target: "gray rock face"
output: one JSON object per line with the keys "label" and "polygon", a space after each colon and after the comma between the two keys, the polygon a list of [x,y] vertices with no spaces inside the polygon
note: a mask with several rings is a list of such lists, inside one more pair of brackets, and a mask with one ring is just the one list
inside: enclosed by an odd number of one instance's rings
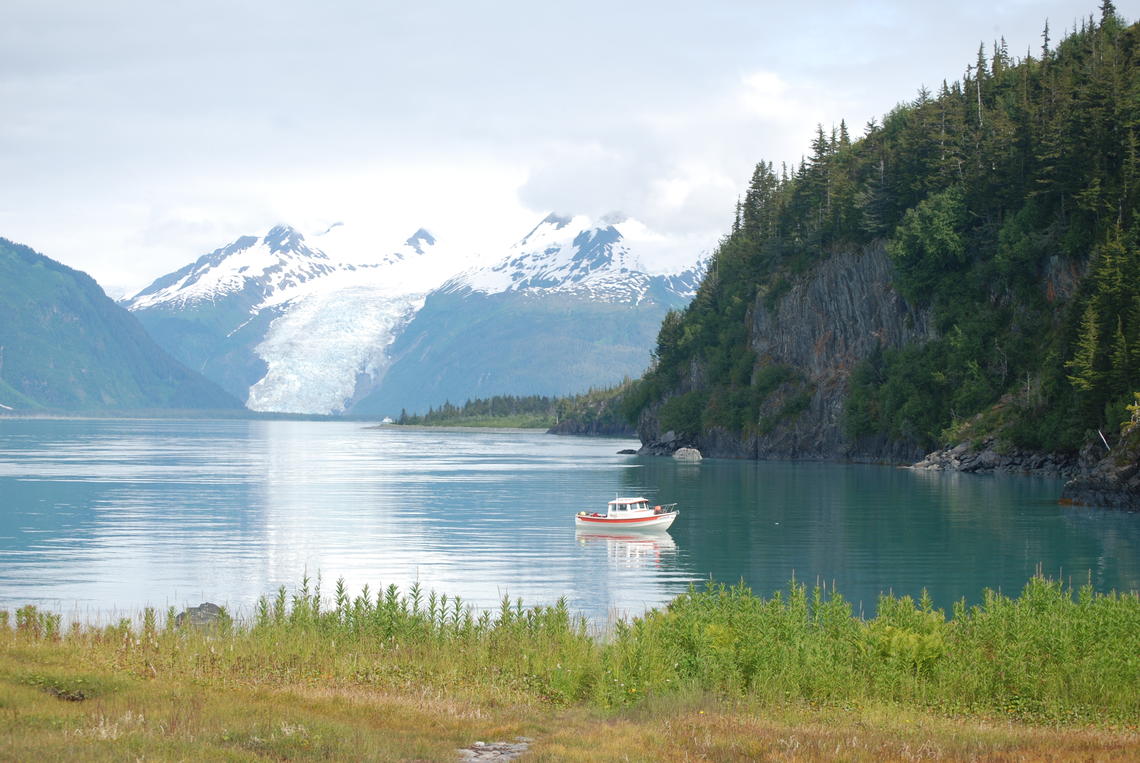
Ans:
{"label": "gray rock face", "polygon": [[680,448],[688,447],[686,439],[680,437],[672,430],[659,434],[655,415],[648,413],[643,413],[640,420],[637,433],[643,444],[637,454],[642,455],[649,455],[670,456]]}
{"label": "gray rock face", "polygon": [[1140,509],[1140,425],[1134,424],[1130,430],[1123,435],[1117,444],[1090,468],[1079,474],[1065,485],[1062,495],[1062,501],[1070,504],[1119,508],[1136,511]]}
{"label": "gray rock face", "polygon": [[[672,443],[658,431],[655,409],[646,410],[638,428],[645,454],[670,453],[682,444],[696,446],[707,456],[737,458],[774,458],[883,460],[906,463],[921,458],[922,450],[913,445],[866,440],[852,443],[843,433],[842,416],[852,370],[879,347],[888,350],[935,339],[930,310],[918,310],[899,295],[892,286],[893,268],[881,241],[857,251],[836,254],[799,279],[769,309],[765,295],[759,295],[750,313],[749,342],[762,363],[790,366],[801,374],[805,382],[787,385],[774,393],[763,415],[774,414],[797,390],[810,389],[810,402],[798,415],[784,418],[764,434],[745,437],[720,429],[705,430],[691,443]],[[680,393],[703,387],[702,369],[693,367]]]}
{"label": "gray rock face", "polygon": [[806,373],[811,380],[845,379],[852,366],[867,356],[880,344],[887,349],[934,339],[929,312],[917,310],[905,301],[892,287],[893,268],[883,246],[877,243],[858,253],[842,253],[829,258],[779,300],[772,311],[765,308],[763,296],[758,299],[752,315],[751,344],[760,359],[793,366]]}
{"label": "gray rock face", "polygon": [[842,433],[842,415],[852,369],[881,345],[885,350],[925,342],[935,337],[929,311],[919,310],[907,303],[892,287],[893,268],[882,244],[876,243],[860,253],[837,253],[798,283],[769,311],[760,297],[753,311],[750,332],[752,346],[760,360],[791,366],[804,373],[813,390],[809,409],[794,420],[757,439],[757,454],[823,458],[852,455],[854,450]]}
{"label": "gray rock face", "polygon": [[1078,459],[1066,454],[1052,454],[1001,447],[995,438],[991,438],[976,446],[964,442],[952,447],[930,453],[909,468],[917,470],[930,471],[958,471],[968,473],[996,472],[1030,474],[1057,477],[1071,476],[1081,469]]}

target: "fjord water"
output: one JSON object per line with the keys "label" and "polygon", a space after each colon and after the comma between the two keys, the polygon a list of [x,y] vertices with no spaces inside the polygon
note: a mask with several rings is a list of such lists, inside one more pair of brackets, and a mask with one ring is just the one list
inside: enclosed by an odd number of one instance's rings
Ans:
{"label": "fjord water", "polygon": [[[527,432],[411,430],[343,422],[156,420],[28,420],[0,419],[0,609],[36,603],[75,618],[95,619],[136,614],[145,606],[182,608],[208,599],[248,615],[257,597],[321,574],[324,594],[331,595],[336,578],[343,576],[351,592],[394,584],[461,596],[476,607],[492,607],[505,595],[529,605],[565,600],[596,623],[642,612],[709,578],[732,583],[742,579],[758,593],[771,594],[792,579],[834,584],[863,613],[871,616],[879,592],[917,595],[925,586],[942,608],[963,597],[974,603],[986,587],[1016,594],[1036,569],[1105,591],[1140,589],[1140,515],[1058,506],[1060,481],[1026,477],[937,474],[866,465],[709,460],[696,464],[615,454],[628,440],[557,437]],[[573,513],[600,508],[617,493],[679,503],[682,513],[668,534],[576,533]]]}

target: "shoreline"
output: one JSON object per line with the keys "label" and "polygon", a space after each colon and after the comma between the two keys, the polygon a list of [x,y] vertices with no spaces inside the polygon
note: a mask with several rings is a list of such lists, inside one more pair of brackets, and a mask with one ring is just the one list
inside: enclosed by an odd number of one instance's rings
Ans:
{"label": "shoreline", "polygon": [[549,434],[545,428],[537,427],[506,427],[484,426],[468,426],[452,424],[444,425],[406,424],[377,424],[363,428],[367,430],[380,430],[435,431],[456,432],[473,431],[509,433],[536,433]]}

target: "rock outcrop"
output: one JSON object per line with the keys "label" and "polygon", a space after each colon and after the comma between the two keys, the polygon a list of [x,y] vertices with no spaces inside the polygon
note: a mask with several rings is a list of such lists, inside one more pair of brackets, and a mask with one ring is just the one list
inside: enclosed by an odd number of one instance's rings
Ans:
{"label": "rock outcrop", "polygon": [[178,627],[187,626],[197,628],[209,628],[220,622],[224,614],[224,610],[216,604],[209,602],[205,602],[197,607],[190,607],[177,615],[175,621]]}
{"label": "rock outcrop", "polygon": [[471,746],[458,750],[460,761],[503,761],[516,759],[526,753],[533,739],[521,736],[516,738],[515,742],[501,742],[487,743],[480,741],[475,742]]}
{"label": "rock outcrop", "polygon": [[1091,441],[1076,455],[1060,453],[1044,453],[1002,446],[997,438],[991,437],[978,444],[965,443],[930,453],[909,468],[917,470],[954,471],[969,473],[1005,472],[1068,478],[1060,500],[1068,504],[1140,510],[1140,426],[1135,425],[1108,451],[1099,439]]}
{"label": "rock outcrop", "polygon": [[[638,430],[645,454],[671,454],[678,446],[697,446],[706,456],[736,458],[779,458],[880,460],[901,463],[918,460],[924,451],[916,445],[895,442],[851,441],[843,432],[842,417],[850,376],[856,365],[878,349],[892,349],[925,342],[936,337],[929,310],[916,309],[893,288],[893,268],[881,241],[857,251],[837,253],[794,282],[785,294],[772,301],[767,294],[758,295],[749,313],[749,341],[761,365],[780,365],[792,369],[797,376],[773,392],[762,407],[761,416],[771,423],[756,428],[763,433],[742,436],[720,428],[710,428],[687,440],[659,432],[656,406],[643,411]],[[684,392],[703,388],[702,368],[691,368]],[[791,402],[798,399],[794,414],[787,414]]]}
{"label": "rock outcrop", "polygon": [[1122,436],[1117,444],[1089,469],[1081,473],[1066,483],[1062,495],[1062,501],[1071,504],[1140,510],[1140,424],[1134,424]]}
{"label": "rock outcrop", "polygon": [[1029,474],[1057,477],[1069,477],[1079,472],[1081,467],[1079,458],[1066,454],[1054,454],[1003,447],[995,437],[976,445],[966,442],[927,454],[923,459],[909,467],[916,470],[935,471],[957,471],[969,473],[999,472]]}

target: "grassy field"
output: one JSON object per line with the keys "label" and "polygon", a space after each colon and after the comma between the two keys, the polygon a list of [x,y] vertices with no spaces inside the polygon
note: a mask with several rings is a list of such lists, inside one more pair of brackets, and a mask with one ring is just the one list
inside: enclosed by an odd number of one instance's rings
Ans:
{"label": "grassy field", "polygon": [[1140,598],[1098,595],[1037,577],[1016,598],[989,594],[978,608],[959,607],[950,620],[921,600],[883,598],[874,621],[855,619],[841,595],[796,584],[768,599],[742,588],[715,586],[686,594],[601,638],[561,606],[529,608],[505,600],[497,612],[473,612],[459,600],[416,589],[349,593],[339,586],[327,603],[309,584],[262,601],[251,623],[235,623],[224,617],[207,630],[176,626],[173,613],[143,612],[137,621],[61,630],[59,616],[26,607],[0,620],[0,756],[4,759],[316,759],[455,760],[457,749],[476,742],[533,738],[527,758],[538,760],[968,759],[1137,759],[1140,755]]}

